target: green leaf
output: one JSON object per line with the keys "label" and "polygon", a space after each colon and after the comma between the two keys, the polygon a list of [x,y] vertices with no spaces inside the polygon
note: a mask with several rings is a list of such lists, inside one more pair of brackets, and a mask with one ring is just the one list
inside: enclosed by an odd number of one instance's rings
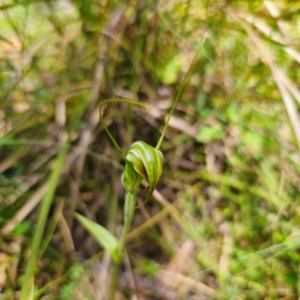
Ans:
{"label": "green leaf", "polygon": [[248,149],[250,149],[253,154],[260,154],[263,152],[263,148],[265,143],[265,139],[263,136],[256,132],[252,131],[246,131],[241,137],[244,144]]}
{"label": "green leaf", "polygon": [[119,240],[111,233],[106,229],[100,225],[78,214],[76,214],[76,218],[81,224],[98,242],[103,248],[109,252],[111,256],[114,261],[118,261],[118,256]]}
{"label": "green leaf", "polygon": [[22,222],[16,225],[13,231],[14,234],[18,236],[21,236],[26,234],[31,227],[32,225],[30,222],[25,220],[25,221]]}
{"label": "green leaf", "polygon": [[198,133],[196,137],[196,141],[201,142],[209,142],[220,139],[222,136],[222,132],[221,128],[217,127],[207,126],[208,125],[203,125]]}
{"label": "green leaf", "polygon": [[182,67],[184,60],[182,55],[177,55],[170,58],[167,63],[162,66],[163,67],[156,70],[157,75],[163,83],[169,85],[169,84],[173,84],[177,82],[179,73],[182,68]]}
{"label": "green leaf", "polygon": [[0,145],[5,145],[6,143],[11,144],[9,143],[13,142],[14,138],[14,136],[10,134],[8,134],[0,138]]}
{"label": "green leaf", "polygon": [[6,66],[10,69],[8,70],[15,71],[16,71],[16,68],[12,61],[6,58],[5,60]]}
{"label": "green leaf", "polygon": [[146,258],[140,262],[140,270],[143,275],[148,276],[152,278],[154,278],[157,273],[159,269],[159,264],[153,260],[149,259]]}

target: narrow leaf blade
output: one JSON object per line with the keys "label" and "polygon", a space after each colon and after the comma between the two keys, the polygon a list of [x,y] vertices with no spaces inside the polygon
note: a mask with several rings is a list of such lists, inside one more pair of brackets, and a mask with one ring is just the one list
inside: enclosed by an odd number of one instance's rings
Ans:
{"label": "narrow leaf blade", "polygon": [[118,261],[118,255],[119,241],[115,236],[102,226],[78,214],[76,214],[76,218],[81,224],[98,242],[101,246],[109,252],[111,256],[114,261]]}

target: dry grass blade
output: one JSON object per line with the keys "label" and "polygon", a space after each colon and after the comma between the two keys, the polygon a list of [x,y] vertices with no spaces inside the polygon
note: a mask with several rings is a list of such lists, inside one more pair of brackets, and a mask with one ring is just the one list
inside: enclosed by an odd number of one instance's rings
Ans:
{"label": "dry grass blade", "polygon": [[15,227],[17,225],[25,219],[40,202],[41,200],[44,196],[48,189],[48,183],[44,183],[34,194],[18,211],[13,218],[8,221],[2,228],[2,233],[5,235],[9,234]]}
{"label": "dry grass blade", "polygon": [[200,282],[186,276],[170,271],[164,270],[160,270],[157,275],[158,280],[163,283],[165,280],[165,278],[168,278],[168,284],[165,285],[169,288],[171,288],[176,290],[183,286],[186,288],[184,289],[192,290],[199,296],[204,294],[206,296],[212,297],[216,294],[216,290],[215,290],[204,284]]}
{"label": "dry grass blade", "polygon": [[44,178],[46,174],[44,173],[39,173],[41,174],[36,174],[32,175],[28,178],[24,180],[23,181],[21,187],[17,189],[14,193],[8,196],[5,200],[5,205],[7,206],[13,204],[18,198],[20,196],[24,194],[34,185],[39,181]]}
{"label": "dry grass blade", "polygon": [[293,99],[287,89],[283,82],[281,74],[275,66],[272,66],[272,71],[274,79],[279,89],[284,102],[293,127],[298,144],[299,150],[300,148],[300,123],[299,119],[298,110],[295,104]]}
{"label": "dry grass blade", "polygon": [[[7,222],[2,228],[2,233],[5,235],[9,234],[15,227],[18,224],[26,218],[39,203],[47,191],[48,189],[48,184],[47,182],[37,189],[37,190],[32,196],[18,211],[13,218],[8,221]],[[65,176],[69,169],[70,164],[75,160],[77,156],[76,150],[75,148],[74,152],[69,154],[66,160],[66,163],[63,169],[61,179],[60,177],[60,182],[62,182],[64,174],[65,174]]]}
{"label": "dry grass blade", "polygon": [[246,31],[251,39],[253,43],[257,48],[259,52],[256,52],[252,46],[250,50],[259,55],[261,59],[270,69],[272,71],[273,77],[279,89],[290,119],[297,141],[300,150],[300,125],[299,116],[296,107],[292,98],[288,91],[288,90],[293,93],[299,104],[300,102],[300,95],[299,91],[295,92],[297,89],[296,87],[279,68],[273,61],[272,55],[267,49],[267,48],[261,40],[250,27],[250,26],[241,20],[241,25]]}
{"label": "dry grass blade", "polygon": [[17,152],[12,154],[12,155],[4,160],[0,165],[0,173],[2,173],[12,166],[19,160],[23,157],[27,155],[27,154],[30,149],[28,146],[27,148],[23,148]]}

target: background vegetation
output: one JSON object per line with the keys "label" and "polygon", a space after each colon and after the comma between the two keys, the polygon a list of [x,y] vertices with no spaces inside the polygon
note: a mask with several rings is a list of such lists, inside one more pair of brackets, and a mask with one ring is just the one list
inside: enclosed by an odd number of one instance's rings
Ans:
{"label": "background vegetation", "polygon": [[[298,299],[300,295],[299,251],[300,237],[299,157],[300,131],[298,108],[300,101],[300,51],[300,1],[276,0],[255,1],[203,0],[146,1],[90,0],[56,1],[2,0],[0,8],[0,158],[0,220],[1,232],[0,255],[0,283],[2,299],[18,299],[31,250],[34,234],[39,230],[42,235],[34,285],[34,299],[108,299],[111,265],[109,256],[73,217],[77,212],[102,225],[119,237],[121,230],[124,193],[120,180],[124,163],[99,123],[99,103],[107,98],[118,97],[137,99],[151,105],[149,111],[123,104],[109,105],[104,113],[106,123],[125,153],[134,141],[141,140],[155,146],[162,130],[166,116],[198,46],[207,34],[207,39],[177,106],[161,149],[164,155],[164,171],[153,197],[146,205],[136,210],[127,243],[127,251],[119,277],[118,290],[120,299]],[[50,208],[45,225],[37,222],[42,202]],[[137,202],[142,203],[146,195],[141,187]]]}

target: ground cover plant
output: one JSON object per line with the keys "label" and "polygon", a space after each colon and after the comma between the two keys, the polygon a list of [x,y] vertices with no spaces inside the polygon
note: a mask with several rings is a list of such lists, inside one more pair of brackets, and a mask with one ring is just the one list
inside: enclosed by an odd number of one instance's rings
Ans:
{"label": "ground cover plant", "polygon": [[163,155],[163,172],[151,198],[142,206],[148,194],[146,181],[137,190],[137,203],[126,240],[126,248],[116,279],[116,299],[298,299],[300,292],[299,265],[299,152],[300,140],[298,106],[300,102],[299,84],[299,20],[300,4],[296,1],[134,1],[75,1],[3,1],[0,5],[0,94],[0,220],[1,232],[0,255],[0,277],[1,299],[111,299],[113,263],[107,248],[88,233],[76,216],[81,216],[98,224],[119,239],[122,235],[125,192],[120,181],[126,164],[100,123],[99,106],[108,98],[134,99],[148,109],[119,102],[102,107],[103,122],[125,154],[137,139],[155,147],[163,131],[166,118],[199,46],[206,35],[206,41],[186,81],[160,148]]}

